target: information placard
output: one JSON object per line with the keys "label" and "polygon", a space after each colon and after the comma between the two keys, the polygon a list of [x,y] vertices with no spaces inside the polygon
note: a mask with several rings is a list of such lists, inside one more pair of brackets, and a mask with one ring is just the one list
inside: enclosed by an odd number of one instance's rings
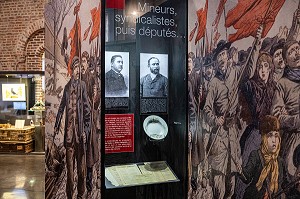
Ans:
{"label": "information placard", "polygon": [[106,114],[105,117],[105,153],[113,153],[130,152],[134,152],[134,114]]}

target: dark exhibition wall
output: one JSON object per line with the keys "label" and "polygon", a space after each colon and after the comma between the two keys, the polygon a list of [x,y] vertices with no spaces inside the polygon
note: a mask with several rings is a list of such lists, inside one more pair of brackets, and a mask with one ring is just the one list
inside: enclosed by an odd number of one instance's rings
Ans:
{"label": "dark exhibition wall", "polygon": [[[141,171],[141,176],[137,175],[132,185],[106,186],[105,198],[182,198],[186,196],[187,162],[186,107],[186,50],[186,9],[180,9],[187,6],[186,2],[178,1],[163,1],[159,2],[145,1],[126,1],[123,9],[106,8],[108,26],[105,48],[105,59],[105,76],[105,91],[104,96],[106,117],[113,115],[116,119],[105,120],[106,131],[105,147],[112,145],[120,149],[115,151],[105,148],[105,170],[112,173],[112,166],[120,166],[116,169],[125,169],[121,166],[136,165]],[[122,56],[123,64],[120,72],[128,89],[128,94],[116,91],[112,94],[109,85],[111,84],[109,70],[114,69],[115,66],[111,58],[115,55]],[[113,139],[111,135],[114,129],[110,128],[112,120],[115,122],[119,120],[120,114],[134,117],[132,141],[128,137]],[[176,178],[172,180],[166,178],[160,181],[153,180],[145,174],[143,164],[148,172],[152,171],[152,176],[159,175],[163,176],[167,169],[171,169]],[[157,161],[163,161],[168,167],[155,167],[153,163]],[[110,179],[106,172],[105,184],[112,185]],[[125,142],[133,143],[124,147],[120,144]],[[144,183],[137,179],[146,177]],[[130,171],[122,170],[130,175]],[[123,24],[122,19],[128,20]],[[157,131],[158,135],[151,135]]]}

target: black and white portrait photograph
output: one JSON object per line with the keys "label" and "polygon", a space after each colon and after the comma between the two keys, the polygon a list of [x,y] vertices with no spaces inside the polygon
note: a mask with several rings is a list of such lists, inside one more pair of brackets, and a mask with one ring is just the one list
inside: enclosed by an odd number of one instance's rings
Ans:
{"label": "black and white portrait photograph", "polygon": [[120,52],[106,51],[105,54],[105,97],[129,97],[129,53],[127,52]]}
{"label": "black and white portrait photograph", "polygon": [[169,55],[165,54],[140,53],[140,97],[167,97],[168,95],[168,56]]}

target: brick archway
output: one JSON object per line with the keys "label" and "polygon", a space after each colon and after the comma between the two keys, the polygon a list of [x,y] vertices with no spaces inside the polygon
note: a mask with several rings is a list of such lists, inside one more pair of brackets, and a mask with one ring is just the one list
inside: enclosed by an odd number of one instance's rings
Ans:
{"label": "brick archway", "polygon": [[25,69],[28,70],[41,70],[42,68],[42,54],[44,50],[44,41],[45,29],[43,28],[41,29],[40,29],[31,34],[27,40],[25,47]]}
{"label": "brick archway", "polygon": [[26,47],[28,40],[31,36],[32,34],[41,29],[44,29],[44,19],[40,19],[30,23],[30,24],[24,31],[19,34],[17,41],[18,41],[16,45],[14,50],[15,52],[17,64],[21,63],[25,63],[26,59]]}
{"label": "brick archway", "polygon": [[44,52],[44,44],[40,44],[36,49],[35,54],[40,55],[42,55]]}

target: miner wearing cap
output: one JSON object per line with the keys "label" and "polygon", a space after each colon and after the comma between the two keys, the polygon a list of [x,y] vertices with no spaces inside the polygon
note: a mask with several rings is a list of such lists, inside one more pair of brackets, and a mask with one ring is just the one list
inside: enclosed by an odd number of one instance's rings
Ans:
{"label": "miner wearing cap", "polygon": [[275,68],[274,73],[274,81],[277,82],[282,76],[284,71],[285,65],[285,63],[283,59],[282,52],[285,41],[284,39],[280,39],[278,42],[272,45],[270,51],[270,55],[272,56],[272,60]]}
{"label": "miner wearing cap", "polygon": [[300,80],[300,47],[299,43],[295,40],[291,40],[286,42],[283,48],[282,54],[286,65],[282,78],[278,82],[277,88],[275,94],[272,104],[271,111],[272,109],[272,114],[278,117],[280,123],[280,127],[283,131],[282,138],[282,148],[281,155],[286,165],[290,177],[294,175],[296,171],[296,167],[292,163],[292,155],[294,150],[296,146],[300,144],[300,121],[299,114]]}
{"label": "miner wearing cap", "polygon": [[[100,135],[100,121],[101,123],[100,114],[100,94],[101,96],[100,87],[100,79],[97,73],[98,68],[100,68],[100,64],[97,63],[97,59],[92,56],[90,57],[87,51],[84,51],[81,56],[82,62],[82,68],[81,73],[82,71],[81,77],[85,84],[86,84],[88,99],[91,109],[90,119],[91,121],[91,130],[89,135],[87,138],[86,167],[87,165],[87,177],[86,182],[87,184],[88,196],[90,195],[94,185],[93,181],[94,177],[93,170],[94,165],[98,165],[95,167],[97,168],[100,161],[99,137]],[[100,178],[99,174],[96,185],[98,185]],[[99,168],[96,173],[100,173]]]}
{"label": "miner wearing cap", "polygon": [[206,91],[207,91],[208,85],[210,81],[211,81],[215,74],[214,65],[215,63],[212,56],[210,55],[209,55],[204,58],[203,67],[203,72],[204,86]]}
{"label": "miner wearing cap", "polygon": [[[203,85],[202,93],[203,91],[202,98],[200,105],[201,111],[203,110],[205,103],[207,95],[208,90],[208,86],[211,81],[215,75],[215,71],[214,66],[215,63],[213,59],[211,53],[204,58],[204,59],[202,67],[202,72],[203,80],[202,87]],[[204,135],[204,143],[206,146],[207,142],[208,134],[211,130],[211,126],[204,120],[202,122],[203,133]]]}
{"label": "miner wearing cap", "polygon": [[[280,192],[284,188],[287,183],[286,174],[284,165],[283,160],[279,157],[279,153],[281,146],[280,125],[278,120],[275,116],[267,115],[260,120],[259,128],[262,139],[260,147],[258,150],[253,150],[250,154],[249,158],[247,162],[243,168],[239,165],[238,166],[239,176],[245,184],[249,184],[245,191],[243,198],[248,199],[257,198],[255,199],[272,198],[276,194]],[[280,195],[276,198],[281,198]]]}
{"label": "miner wearing cap", "polygon": [[189,124],[188,129],[189,127],[189,135],[188,133],[189,141],[189,176],[191,180],[189,185],[191,185],[193,190],[197,190],[198,165],[203,158],[204,151],[203,144],[201,141],[202,137],[202,126],[198,125],[200,120],[202,119],[200,115],[199,104],[201,101],[202,86],[201,83],[201,74],[199,68],[195,68],[195,54],[192,52],[188,52],[188,91],[189,119],[188,117]]}
{"label": "miner wearing cap", "polygon": [[[240,82],[248,79],[254,75],[258,51],[260,47],[261,29],[259,29],[257,37],[253,45],[253,50],[250,56],[249,62],[244,66],[240,67],[236,67],[230,60],[228,53],[231,43],[221,40],[214,51],[214,59],[216,63],[216,73],[215,75],[209,84],[208,91],[204,108],[204,118],[212,128],[207,147],[209,164],[212,168],[213,177],[213,182],[214,198],[231,198],[234,192],[235,184],[235,178],[231,173],[236,171],[236,163],[240,161],[240,148],[238,139],[241,129],[239,121],[239,108],[238,103],[239,95],[235,91]],[[245,66],[244,73],[241,72]]]}
{"label": "miner wearing cap", "polygon": [[188,83],[189,95],[191,95],[192,100],[194,100],[193,104],[194,103],[196,107],[201,97],[201,90],[202,90],[200,69],[199,67],[195,67],[195,62],[196,58],[193,52],[189,52],[188,55]]}
{"label": "miner wearing cap", "polygon": [[[72,73],[71,78],[65,86],[62,99],[57,113],[54,129],[55,132],[58,133],[60,128],[62,118],[65,111],[64,139],[64,146],[66,150],[67,183],[66,187],[67,197],[68,199],[77,198],[85,198],[86,182],[86,139],[88,135],[89,137],[91,124],[90,119],[90,111],[91,109],[88,100],[86,85],[80,78],[80,62],[79,57],[75,56],[72,61],[71,67]],[[75,183],[75,171],[77,172],[77,183]],[[77,192],[73,190],[75,190],[75,184],[77,184]],[[75,166],[77,169],[75,170]]]}
{"label": "miner wearing cap", "polygon": [[[201,180],[198,180],[199,169],[203,169],[203,167],[199,167],[200,163],[203,161],[205,152],[204,148],[206,144],[205,140],[208,134],[207,132],[210,132],[210,127],[203,119],[203,109],[205,102],[208,84],[212,79],[214,75],[214,62],[212,58],[211,54],[204,57],[202,67],[198,76],[198,85],[199,95],[192,94],[193,96],[189,98],[196,99],[194,98],[199,98],[194,108],[194,115],[198,116],[194,118],[198,120],[194,125],[190,125],[189,128],[191,136],[191,153],[192,169],[191,184],[193,189],[196,190],[198,186],[198,184]],[[202,175],[202,181],[205,176]],[[190,121],[191,119],[191,113],[190,115]]]}

